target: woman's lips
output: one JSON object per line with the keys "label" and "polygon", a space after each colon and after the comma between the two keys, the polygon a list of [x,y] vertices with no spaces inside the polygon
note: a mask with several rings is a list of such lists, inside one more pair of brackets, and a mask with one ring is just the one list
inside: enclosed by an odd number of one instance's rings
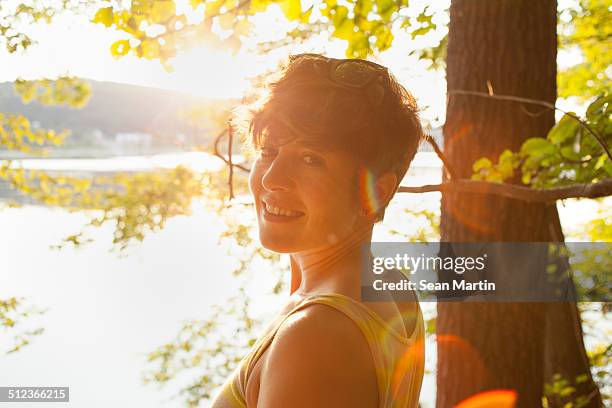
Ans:
{"label": "woman's lips", "polygon": [[285,222],[290,222],[298,219],[302,217],[304,213],[300,211],[284,209],[282,207],[278,207],[268,204],[262,200],[262,210],[263,218],[267,221],[280,223]]}

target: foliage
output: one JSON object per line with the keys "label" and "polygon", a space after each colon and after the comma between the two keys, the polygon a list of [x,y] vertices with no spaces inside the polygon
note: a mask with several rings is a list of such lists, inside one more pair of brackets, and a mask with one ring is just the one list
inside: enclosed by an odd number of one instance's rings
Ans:
{"label": "foliage", "polygon": [[584,101],[608,91],[610,87],[612,73],[611,69],[612,57],[612,27],[609,23],[610,9],[610,0],[580,0],[577,8],[571,8],[561,11],[561,17],[559,43],[561,49],[581,53],[582,61],[564,70],[560,70],[558,78],[559,92],[559,97],[576,97]]}
{"label": "foliage", "polygon": [[[53,130],[37,129],[33,128],[28,119],[21,115],[7,114],[0,112],[0,146],[11,150],[29,154],[46,155],[47,152],[45,147],[60,145],[68,135],[67,131],[57,133]],[[5,162],[1,167],[10,172],[10,166],[9,162]]]}
{"label": "foliage", "polygon": [[[560,404],[561,400],[564,408],[580,408],[589,406],[594,395],[576,395],[578,385],[589,380],[588,373],[578,374],[573,380],[566,378],[559,374],[554,375],[551,382],[545,384],[545,393],[542,399],[543,407],[549,408],[548,400],[553,400]],[[598,385],[604,404],[612,401],[612,395],[606,394],[605,389],[611,385],[606,382],[609,376],[609,368],[612,363],[612,345],[608,344],[600,344],[593,350],[588,353],[589,362],[593,373],[593,377]]]}
{"label": "foliage", "polygon": [[[426,8],[415,18],[406,16],[401,10],[408,7],[408,0],[359,0],[340,2],[333,0],[316,3],[305,9],[300,0],[282,0],[278,1],[264,0],[191,0],[190,5],[194,9],[204,13],[204,20],[191,24],[185,13],[178,12],[174,0],[142,0],[133,2],[129,7],[103,7],[98,10],[92,21],[127,33],[126,39],[119,40],[111,45],[111,53],[117,58],[130,54],[149,59],[158,59],[169,69],[168,60],[176,55],[179,50],[206,36],[209,41],[214,37],[223,46],[235,49],[239,48],[244,37],[248,36],[253,27],[252,17],[269,9],[273,4],[279,6],[287,20],[293,24],[293,28],[287,33],[287,39],[302,40],[325,30],[331,37],[347,41],[346,53],[347,57],[361,57],[390,48],[394,40],[393,28],[410,29],[413,37],[426,34],[437,27]],[[220,27],[222,33],[216,32],[215,27]]]}
{"label": "foliage", "polygon": [[609,380],[612,368],[612,344],[608,342],[598,345],[588,352],[588,356],[593,376],[601,392],[604,403],[612,403],[612,384],[610,384]]}
{"label": "foliage", "polygon": [[[609,286],[610,272],[612,269],[612,260],[608,253],[606,246],[602,246],[594,245],[595,246],[571,254],[571,268],[573,281],[576,282],[576,287],[578,299],[595,302],[604,299],[609,298],[610,290]],[[605,303],[602,303],[602,312],[606,314]]]}
{"label": "foliage", "polygon": [[599,143],[587,128],[598,135],[607,146],[612,145],[612,96],[604,94],[589,105],[585,118],[579,121],[574,113],[565,114],[557,124],[551,129],[546,138],[534,137],[526,140],[517,153],[506,149],[500,155],[496,164],[488,158],[481,158],[474,163],[472,179],[502,182],[520,176],[521,181],[536,188],[544,188],[582,182],[594,182],[612,176],[612,163]]}
{"label": "foliage", "polygon": [[50,23],[55,16],[67,10],[82,13],[90,6],[95,3],[95,0],[58,0],[52,1],[23,0],[19,1],[4,1],[0,2],[0,45],[4,45],[8,53],[12,53],[26,50],[36,42],[26,32],[28,26],[40,21]]}
{"label": "foliage", "polygon": [[405,232],[407,231],[400,231],[393,227],[389,227],[389,233],[401,236],[408,242],[434,242],[439,240],[440,234],[439,228],[440,222],[440,213],[426,208],[422,209],[404,208],[403,211],[406,217],[401,220],[403,224],[412,226],[419,225],[415,231]]}
{"label": "foliage", "polygon": [[[47,154],[45,147],[60,145],[70,133],[65,130],[58,133],[53,130],[48,130],[32,126],[29,120],[22,115],[0,113],[0,147],[28,154],[43,155]],[[65,105],[76,108],[84,106],[90,97],[90,88],[88,83],[80,79],[71,77],[61,77],[54,80],[45,79],[33,81],[17,80],[15,84],[15,89],[25,104],[35,100],[48,105]],[[11,166],[5,163],[0,168],[7,172],[11,171]]]}
{"label": "foliage", "polygon": [[46,79],[28,81],[19,79],[15,82],[15,89],[22,99],[23,103],[28,103],[34,100],[46,105],[60,106],[65,105],[76,108],[84,107],[88,102],[91,95],[91,87],[87,81],[73,77],[60,77],[54,80]]}
{"label": "foliage", "polygon": [[587,223],[586,227],[587,233],[591,241],[598,242],[612,242],[612,205],[606,205],[602,203],[603,205],[599,207],[594,219]]}
{"label": "foliage", "polygon": [[190,379],[189,385],[182,387],[178,396],[183,397],[188,407],[197,407],[201,400],[213,398],[213,392],[229,378],[239,362],[256,340],[253,334],[259,323],[250,316],[251,303],[244,291],[240,291],[238,296],[229,299],[225,308],[215,307],[210,317],[204,320],[185,322],[176,336],[172,341],[162,345],[148,354],[147,359],[150,364],[156,366],[145,373],[144,379],[145,383],[156,383],[164,385],[176,379],[181,375]]}
{"label": "foliage", "polygon": [[[62,207],[75,211],[84,210],[95,210],[101,215],[94,215],[85,227],[98,227],[108,222],[114,223],[115,227],[113,242],[121,250],[125,249],[131,241],[143,241],[146,232],[161,230],[169,218],[190,213],[190,207],[193,199],[202,195],[213,176],[209,173],[197,174],[185,167],[179,166],[173,169],[147,173],[125,174],[121,173],[111,176],[99,176],[91,179],[49,174],[45,172],[34,170],[26,171],[22,168],[10,169],[0,168],[0,178],[7,180],[11,186],[41,203],[47,205]],[[76,245],[82,244],[84,231],[66,238],[65,242],[71,242]]]}
{"label": "foliage", "polygon": [[34,337],[43,333],[44,329],[39,327],[32,329],[24,329],[17,331],[23,323],[23,320],[29,317],[43,314],[47,310],[43,310],[26,305],[23,298],[10,297],[6,299],[0,299],[0,329],[6,332],[10,329],[13,333],[12,345],[4,352],[7,354],[13,353],[28,345]]}

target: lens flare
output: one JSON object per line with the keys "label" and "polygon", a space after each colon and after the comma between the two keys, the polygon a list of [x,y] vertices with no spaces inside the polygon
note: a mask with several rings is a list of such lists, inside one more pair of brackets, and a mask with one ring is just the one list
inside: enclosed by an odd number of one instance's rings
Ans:
{"label": "lens flare", "polygon": [[366,167],[362,167],[359,172],[359,187],[360,195],[362,202],[362,207],[369,213],[375,213],[380,208],[380,204],[376,193],[375,176],[373,172]]}
{"label": "lens flare", "polygon": [[515,407],[517,396],[516,390],[499,389],[497,390],[492,390],[479,393],[472,396],[462,401],[454,407],[456,408],[511,408]]}

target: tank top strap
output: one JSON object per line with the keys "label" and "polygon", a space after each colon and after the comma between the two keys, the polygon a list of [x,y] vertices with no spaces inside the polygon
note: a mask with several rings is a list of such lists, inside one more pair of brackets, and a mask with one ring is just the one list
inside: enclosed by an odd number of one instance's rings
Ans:
{"label": "tank top strap", "polygon": [[[293,314],[313,304],[322,304],[333,308],[346,316],[353,321],[362,333],[367,342],[373,359],[379,392],[380,407],[397,406],[393,403],[399,396],[404,395],[399,400],[407,403],[400,406],[417,407],[423,371],[423,343],[424,326],[422,314],[417,301],[417,319],[414,331],[407,338],[395,330],[378,314],[363,304],[345,295],[332,293],[307,296],[289,311],[280,315],[269,325],[269,329],[256,341],[251,350],[240,363],[230,381],[224,389],[222,393],[228,401],[233,401],[231,407],[246,408],[246,386],[257,362],[270,345],[283,323]],[[412,350],[408,353],[401,354],[402,350]],[[398,349],[401,357],[398,362]],[[225,408],[225,405],[219,405],[220,408]]]}
{"label": "tank top strap", "polygon": [[[244,392],[248,379],[251,375],[256,363],[269,346],[283,323],[293,314],[313,304],[322,304],[333,308],[346,316],[353,321],[363,334],[367,342],[373,358],[379,390],[387,389],[391,380],[389,366],[389,358],[393,353],[393,341],[388,341],[393,338],[403,345],[410,345],[418,333],[418,327],[423,323],[417,318],[416,328],[410,337],[404,337],[395,330],[375,312],[361,303],[345,295],[332,293],[312,295],[307,297],[302,300],[292,309],[288,312],[279,316],[271,325],[271,329],[254,344],[252,351],[245,360],[239,376],[237,387],[244,398]],[[418,318],[422,315],[418,309]]]}

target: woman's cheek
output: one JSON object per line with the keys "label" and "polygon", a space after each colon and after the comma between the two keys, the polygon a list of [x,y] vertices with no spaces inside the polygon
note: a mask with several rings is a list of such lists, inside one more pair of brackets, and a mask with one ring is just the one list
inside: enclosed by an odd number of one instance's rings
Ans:
{"label": "woman's cheek", "polygon": [[261,166],[258,158],[253,164],[250,172],[248,182],[250,192],[256,199],[261,189],[261,181],[262,175]]}

